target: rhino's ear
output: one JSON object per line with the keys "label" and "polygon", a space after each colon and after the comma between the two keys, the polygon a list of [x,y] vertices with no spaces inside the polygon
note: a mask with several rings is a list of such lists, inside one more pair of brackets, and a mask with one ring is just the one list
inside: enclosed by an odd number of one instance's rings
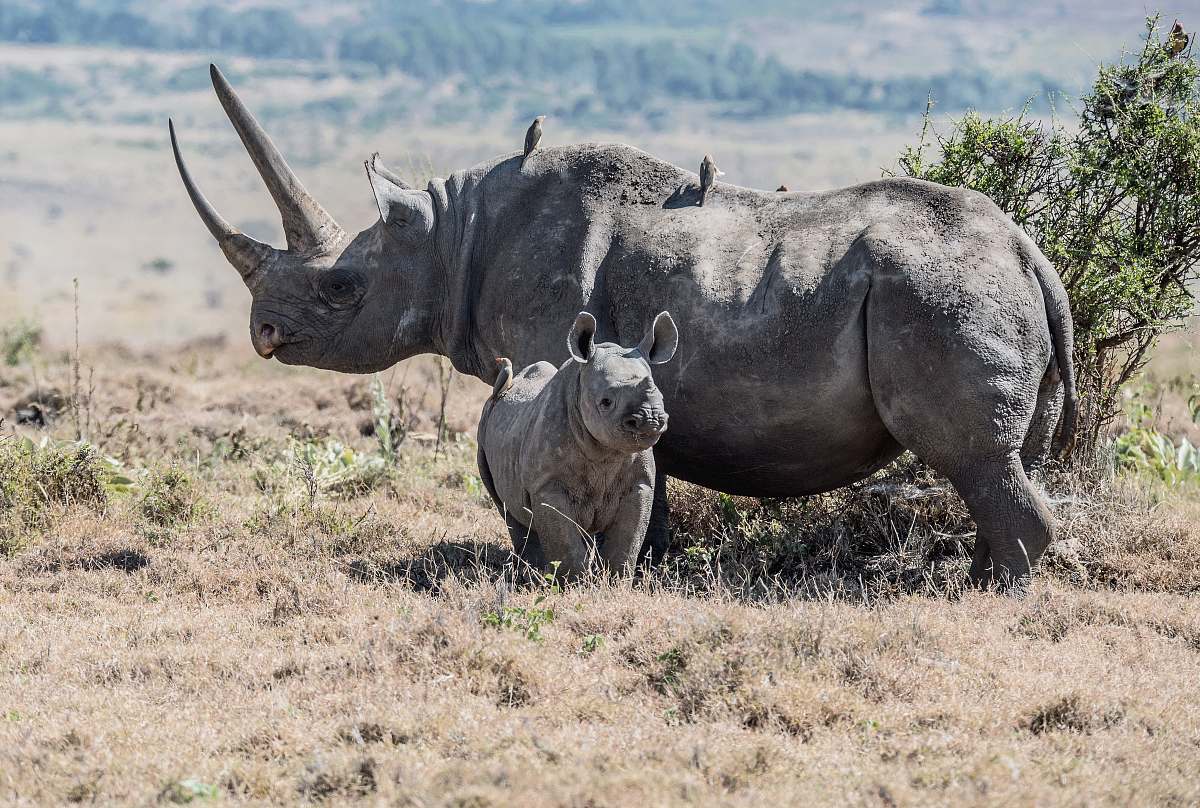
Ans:
{"label": "rhino's ear", "polygon": [[664,311],[657,315],[651,327],[637,348],[648,363],[654,365],[666,363],[673,357],[677,349],[679,337],[678,330],[670,314]]}
{"label": "rhino's ear", "polygon": [[435,221],[432,197],[428,192],[412,189],[395,174],[384,166],[375,154],[365,165],[382,221],[388,226],[388,230],[402,240],[414,241],[422,239],[432,233]]}
{"label": "rhino's ear", "polygon": [[571,329],[568,339],[569,350],[575,361],[582,363],[588,362],[594,353],[594,338],[597,328],[597,323],[594,317],[589,313],[585,311],[579,313]]}

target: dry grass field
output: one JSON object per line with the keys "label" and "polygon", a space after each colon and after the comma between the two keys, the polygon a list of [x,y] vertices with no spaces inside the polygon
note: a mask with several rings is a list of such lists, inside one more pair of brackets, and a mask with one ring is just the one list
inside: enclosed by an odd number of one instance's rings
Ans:
{"label": "dry grass field", "polygon": [[[510,563],[503,528],[475,477],[472,431],[483,385],[444,378],[433,359],[413,360],[374,381],[253,361],[248,348],[199,344],[171,353],[97,347],[83,351],[78,421],[99,451],[83,455],[68,441],[76,432],[69,357],[60,354],[0,371],[0,642],[0,802],[20,805],[193,803],[454,805],[1195,805],[1200,798],[1200,506],[1195,491],[1122,476],[1095,489],[1048,477],[1064,533],[1023,600],[961,590],[972,529],[957,498],[914,462],[837,495],[786,502],[735,499],[679,485],[675,490],[675,552],[663,568],[623,581],[594,581],[561,589]],[[46,428],[12,423],[32,392],[51,402],[56,389],[68,399]]]}

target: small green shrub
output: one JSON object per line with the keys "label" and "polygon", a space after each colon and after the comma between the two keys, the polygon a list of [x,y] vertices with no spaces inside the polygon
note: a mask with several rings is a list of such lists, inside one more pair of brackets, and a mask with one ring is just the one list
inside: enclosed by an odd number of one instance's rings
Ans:
{"label": "small green shrub", "polygon": [[408,416],[403,395],[397,398],[398,411],[394,411],[385,386],[379,374],[375,374],[372,379],[370,389],[373,426],[373,432],[378,443],[378,453],[385,462],[394,465],[398,459],[399,448],[407,438],[409,427]]}
{"label": "small green shrub", "polygon": [[389,474],[385,462],[381,456],[361,453],[333,439],[318,443],[297,444],[294,448],[297,464],[312,469],[320,490],[335,494],[359,494],[369,492],[378,481]]}
{"label": "small green shrub", "polygon": [[555,617],[554,608],[543,605],[546,599],[546,595],[538,595],[530,607],[517,607],[507,606],[494,610],[485,611],[481,617],[481,622],[486,626],[516,631],[529,640],[538,641],[542,640],[541,629],[553,621]]}
{"label": "small green shrub", "polygon": [[199,801],[216,800],[220,795],[219,789],[214,785],[208,784],[193,778],[189,778],[168,783],[161,791],[159,797],[160,801],[175,804],[187,804]]}
{"label": "small green shrub", "polygon": [[46,441],[36,445],[28,439],[0,438],[0,555],[9,555],[21,548],[28,533],[46,529],[52,524],[55,511],[73,505],[81,505],[102,513],[108,505],[109,491],[107,483],[110,471],[90,446],[82,443],[57,445]]}
{"label": "small green shrub", "polygon": [[[1200,450],[1184,436],[1177,441],[1157,429],[1152,408],[1140,398],[1134,396],[1127,404],[1126,410],[1131,426],[1117,437],[1114,443],[1114,463],[1117,470],[1149,475],[1171,485],[1200,481]],[[1194,398],[1189,401],[1192,407],[1193,418],[1200,418],[1200,408]]]}
{"label": "small green shrub", "polygon": [[39,325],[31,321],[20,319],[10,325],[0,328],[0,357],[7,366],[14,367],[34,356],[41,345],[42,335],[42,330]]}
{"label": "small green shrub", "polygon": [[142,494],[138,502],[138,511],[142,518],[154,526],[167,529],[188,524],[200,516],[204,509],[193,482],[187,474],[177,467],[153,473],[144,484]]}
{"label": "small green shrub", "polygon": [[[321,441],[293,442],[290,452],[292,466],[303,482],[308,501],[311,507],[321,493],[336,496],[358,496],[369,492],[390,476],[392,469],[388,460],[377,454],[361,453],[335,439],[328,439]],[[255,476],[260,478],[260,488],[267,475],[260,472]]]}

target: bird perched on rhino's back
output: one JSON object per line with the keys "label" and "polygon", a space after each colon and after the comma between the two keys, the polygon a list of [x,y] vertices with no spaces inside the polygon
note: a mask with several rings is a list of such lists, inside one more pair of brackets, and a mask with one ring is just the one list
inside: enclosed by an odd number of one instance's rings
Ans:
{"label": "bird perched on rhino's back", "polygon": [[571,357],[557,370],[548,361],[532,364],[513,377],[511,360],[499,360],[501,372],[492,397],[484,404],[478,431],[478,462],[481,479],[505,519],[517,553],[536,567],[557,562],[557,571],[570,577],[587,570],[594,550],[609,570],[625,571],[635,564],[645,537],[653,501],[655,470],[652,448],[668,428],[662,394],[651,376],[651,367],[671,360],[678,343],[678,331],[668,312],[659,313],[640,343],[631,349],[614,343],[594,343],[598,322],[589,312],[579,312],[567,338]]}
{"label": "bird perched on rhino's back", "polygon": [[716,178],[725,174],[716,165],[710,154],[705,154],[701,164],[699,175],[700,177],[700,206],[705,203],[708,191],[712,188]]}
{"label": "bird perched on rhino's back", "polygon": [[499,369],[496,380],[493,386],[492,399],[497,399],[504,395],[512,385],[513,377],[513,367],[511,359],[504,357],[497,357],[496,362]]}
{"label": "bird perched on rhino's back", "polygon": [[785,184],[781,184],[776,190],[776,192],[788,192],[790,191],[789,187]]}
{"label": "bird perched on rhino's back", "polygon": [[533,120],[526,133],[522,161],[522,166],[533,151],[537,149],[543,133],[542,124],[546,116],[540,115]]}

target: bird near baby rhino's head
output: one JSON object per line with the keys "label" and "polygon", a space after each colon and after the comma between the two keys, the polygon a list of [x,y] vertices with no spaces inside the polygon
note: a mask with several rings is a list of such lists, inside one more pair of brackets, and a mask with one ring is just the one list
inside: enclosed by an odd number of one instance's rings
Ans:
{"label": "bird near baby rhino's head", "polygon": [[626,347],[613,343],[594,343],[597,322],[590,313],[580,312],[568,336],[568,346],[573,359],[582,366],[579,370],[579,410],[586,428],[596,441],[617,451],[639,452],[653,447],[666,431],[668,420],[661,393],[652,377],[651,366],[669,362],[677,350],[679,336],[677,328],[669,313],[663,312],[657,315],[641,342],[636,347]]}

